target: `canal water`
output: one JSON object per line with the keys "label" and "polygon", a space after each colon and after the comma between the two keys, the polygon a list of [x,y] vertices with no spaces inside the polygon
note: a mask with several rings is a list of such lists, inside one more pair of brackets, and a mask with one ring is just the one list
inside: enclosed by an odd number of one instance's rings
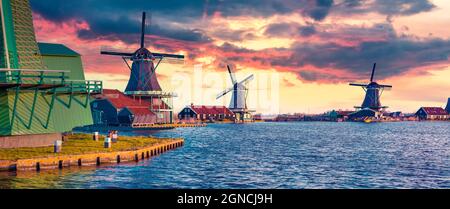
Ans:
{"label": "canal water", "polygon": [[0,173],[0,188],[134,188],[157,189],[186,188],[218,188],[222,189],[261,188],[297,189],[308,188],[450,188],[450,122],[406,122],[365,124],[361,123],[341,123],[302,122],[298,123],[261,123],[237,125],[233,124],[213,124],[203,128],[185,128],[151,133],[141,132],[136,135],[150,134],[161,137],[185,137],[185,146],[157,157],[137,163],[104,166],[97,168],[74,168],[57,171],[52,171],[17,173]]}

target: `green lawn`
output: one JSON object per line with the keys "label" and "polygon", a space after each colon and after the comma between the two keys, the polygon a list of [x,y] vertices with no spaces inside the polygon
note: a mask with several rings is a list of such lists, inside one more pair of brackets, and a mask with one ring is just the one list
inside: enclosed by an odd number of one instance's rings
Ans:
{"label": "green lawn", "polygon": [[4,149],[0,149],[0,160],[10,160],[12,161],[20,159],[40,158],[43,157],[70,155],[97,153],[120,151],[126,151],[135,150],[157,144],[173,140],[175,139],[163,139],[148,137],[131,137],[119,136],[118,142],[112,144],[112,148],[109,149],[103,148],[104,144],[104,137],[100,135],[100,140],[96,142],[92,140],[92,135],[88,134],[75,134],[70,136],[68,141],[63,142],[62,151],[61,153],[53,153],[53,146],[49,147],[33,148],[24,148]]}

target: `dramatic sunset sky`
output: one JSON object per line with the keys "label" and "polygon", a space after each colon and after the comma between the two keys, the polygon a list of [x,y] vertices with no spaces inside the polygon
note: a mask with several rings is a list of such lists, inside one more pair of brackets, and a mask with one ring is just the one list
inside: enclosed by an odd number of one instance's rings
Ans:
{"label": "dramatic sunset sky", "polygon": [[[142,10],[151,13],[151,24],[148,24],[147,46],[152,52],[181,53],[187,56],[184,64],[162,64],[157,72],[164,90],[177,92],[181,96],[175,99],[176,110],[190,103],[213,105],[227,104],[229,98],[215,101],[215,95],[231,84],[226,72],[226,63],[237,69],[237,76],[240,81],[252,73],[258,78],[252,83],[253,92],[262,91],[267,88],[258,84],[266,82],[259,75],[278,79],[277,88],[269,88],[275,91],[280,113],[302,112],[307,113],[318,113],[334,109],[349,109],[362,103],[364,93],[362,89],[348,86],[351,81],[367,82],[374,62],[379,63],[376,79],[379,83],[394,85],[393,89],[383,93],[382,104],[390,107],[391,111],[413,112],[421,106],[444,106],[450,94],[450,2],[446,0],[294,0],[169,0],[161,1],[139,0],[112,0],[104,1],[82,0],[77,1],[57,0],[31,0],[36,31],[38,41],[64,44],[82,54],[87,78],[103,80],[105,87],[124,90],[129,76],[129,71],[123,61],[118,57],[103,56],[98,53],[102,47],[132,52],[138,48],[141,16]],[[261,112],[270,112],[254,94],[250,94],[250,100],[259,102],[253,107]],[[203,68],[203,76],[194,75],[194,66]],[[213,72],[218,74],[207,75]]]}

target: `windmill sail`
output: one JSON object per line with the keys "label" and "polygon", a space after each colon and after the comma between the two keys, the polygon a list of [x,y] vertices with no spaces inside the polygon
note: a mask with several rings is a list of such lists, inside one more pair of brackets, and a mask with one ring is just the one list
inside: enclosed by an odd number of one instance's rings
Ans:
{"label": "windmill sail", "polygon": [[370,82],[373,82],[374,81],[374,77],[376,68],[376,63],[374,63],[371,76]]}
{"label": "windmill sail", "polygon": [[239,83],[240,84],[245,84],[253,80],[254,79],[254,75],[252,75],[248,77]]}
{"label": "windmill sail", "polygon": [[152,53],[155,58],[163,58],[178,59],[182,60],[186,57],[183,55],[168,54],[162,53]]}
{"label": "windmill sail", "polygon": [[232,88],[229,88],[225,90],[217,95],[216,99],[218,99],[224,96],[230,92],[234,90],[233,86]]}
{"label": "windmill sail", "polygon": [[353,86],[365,87],[368,85],[364,83],[351,83],[348,85]]}
{"label": "windmill sail", "polygon": [[146,16],[146,12],[143,12],[142,19],[141,34],[141,45],[140,45],[141,47],[139,48],[144,48],[145,46],[145,30],[146,26],[145,28]]}
{"label": "windmill sail", "polygon": [[134,54],[132,53],[117,52],[111,51],[101,51],[101,54],[104,55],[110,55],[117,56],[130,57]]}
{"label": "windmill sail", "polygon": [[391,85],[378,85],[381,87],[387,89],[393,88],[393,86]]}
{"label": "windmill sail", "polygon": [[233,85],[237,83],[237,81],[235,75],[232,71],[230,66],[228,65],[227,64],[228,71],[230,75],[232,83],[233,83]]}

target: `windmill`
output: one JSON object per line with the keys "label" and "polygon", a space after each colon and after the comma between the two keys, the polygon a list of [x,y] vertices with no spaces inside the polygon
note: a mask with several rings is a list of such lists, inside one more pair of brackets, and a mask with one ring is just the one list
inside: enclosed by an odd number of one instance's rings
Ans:
{"label": "windmill", "polygon": [[229,65],[227,65],[228,70],[232,83],[232,87],[229,88],[218,94],[216,99],[219,99],[231,92],[232,92],[232,95],[230,103],[229,108],[232,111],[236,114],[236,119],[243,121],[251,120],[251,115],[249,110],[248,109],[246,101],[247,101],[248,91],[247,84],[254,79],[254,75],[252,75],[248,77],[240,82],[238,82],[234,73]]}
{"label": "windmill", "polygon": [[[184,55],[180,55],[159,53],[153,53],[148,50],[145,46],[145,34],[146,18],[146,14],[147,13],[143,12],[142,19],[141,37],[140,44],[140,48],[133,53],[121,52],[101,51],[101,54],[105,55],[120,56],[126,61],[128,59],[133,62],[131,67],[127,64],[131,71],[131,73],[129,81],[125,91],[126,94],[132,94],[136,92],[149,91],[162,91],[162,90],[157,79],[156,73],[155,73],[160,64],[164,60],[184,60]],[[155,66],[155,61],[158,63]]]}
{"label": "windmill", "polygon": [[393,85],[381,85],[374,81],[374,79],[376,68],[376,63],[374,63],[371,76],[370,79],[370,83],[368,84],[354,83],[350,83],[351,86],[355,86],[362,87],[366,93],[365,98],[361,106],[358,106],[354,108],[363,109],[370,109],[375,111],[379,111],[383,109],[387,108],[387,106],[382,106],[380,100],[380,98],[382,94],[385,89],[391,89]]}
{"label": "windmill", "polygon": [[[157,78],[156,71],[162,61],[169,62],[184,61],[184,55],[169,54],[150,52],[145,46],[146,13],[143,11],[142,20],[142,24],[140,40],[140,48],[133,53],[125,52],[106,51],[102,50],[100,54],[104,55],[121,56],[131,71],[130,78],[124,93],[130,97],[148,100],[152,103],[150,109],[155,112],[169,112],[172,114],[172,102],[172,98],[177,95],[171,93],[163,92]],[[131,68],[127,60],[132,60]],[[161,116],[158,118],[163,118],[166,116]],[[172,116],[170,116],[170,121],[172,121]]]}

